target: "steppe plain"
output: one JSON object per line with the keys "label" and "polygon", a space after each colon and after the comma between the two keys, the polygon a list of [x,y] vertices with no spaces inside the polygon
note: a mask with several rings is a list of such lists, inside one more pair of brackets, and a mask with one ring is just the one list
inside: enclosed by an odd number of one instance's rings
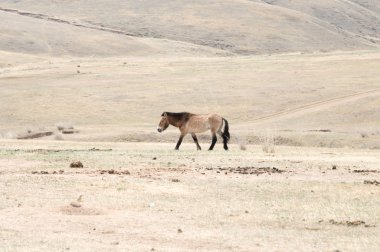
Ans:
{"label": "steppe plain", "polygon": [[[0,251],[379,251],[380,230],[380,16],[379,1],[248,1],[233,0],[219,1],[38,1],[2,1],[0,7],[0,38]],[[211,140],[209,134],[199,135],[202,151],[198,151],[188,135],[178,152],[173,150],[179,131],[172,127],[160,135],[156,130],[162,111],[188,111],[196,113],[219,113],[229,121],[231,134],[230,151],[223,151],[220,138],[213,152],[207,150]],[[40,132],[52,132],[49,136],[31,139],[17,139]],[[63,134],[58,128],[74,128],[73,134]],[[84,168],[70,168],[73,161],[81,161]]]}

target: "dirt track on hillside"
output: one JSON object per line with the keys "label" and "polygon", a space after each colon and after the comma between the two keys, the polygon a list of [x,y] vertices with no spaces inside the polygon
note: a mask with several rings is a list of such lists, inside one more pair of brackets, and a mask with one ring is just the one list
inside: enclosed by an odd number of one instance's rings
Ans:
{"label": "dirt track on hillside", "polygon": [[373,96],[380,96],[380,89],[368,90],[370,91],[359,92],[352,94],[325,100],[313,102],[308,104],[303,105],[299,107],[286,110],[275,113],[257,118],[249,121],[252,122],[261,122],[272,119],[281,119],[285,117],[289,117],[297,115],[303,112],[313,112],[325,109],[329,107],[334,106],[348,102],[351,102],[360,99]]}

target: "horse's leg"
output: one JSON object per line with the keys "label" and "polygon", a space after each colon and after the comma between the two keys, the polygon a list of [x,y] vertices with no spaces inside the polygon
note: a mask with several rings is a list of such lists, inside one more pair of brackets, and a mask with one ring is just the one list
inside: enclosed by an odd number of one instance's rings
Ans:
{"label": "horse's leg", "polygon": [[180,146],[185,135],[186,134],[181,133],[181,134],[175,148],[175,150],[178,150]]}
{"label": "horse's leg", "polygon": [[223,136],[223,141],[224,149],[227,150],[228,150],[227,141],[228,143],[228,138],[227,137],[223,135],[222,138]]}
{"label": "horse's leg", "polygon": [[217,141],[216,133],[214,131],[212,134],[212,142],[210,148],[209,146],[209,150],[213,150],[214,147]]}
{"label": "horse's leg", "polygon": [[193,139],[197,146],[197,150],[201,150],[201,147],[198,142],[197,135],[196,137],[195,133],[191,133]]}
{"label": "horse's leg", "polygon": [[223,138],[223,143],[225,151],[226,150],[228,150],[228,145],[227,147],[228,139],[228,138],[222,134],[223,133],[219,131],[218,134],[219,135]]}

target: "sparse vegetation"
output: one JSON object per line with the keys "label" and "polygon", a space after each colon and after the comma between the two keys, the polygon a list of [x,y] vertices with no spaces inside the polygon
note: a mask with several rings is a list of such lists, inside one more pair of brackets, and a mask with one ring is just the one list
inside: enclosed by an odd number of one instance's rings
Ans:
{"label": "sparse vegetation", "polygon": [[363,132],[361,133],[360,134],[362,138],[367,138],[368,136],[368,134]]}
{"label": "sparse vegetation", "polygon": [[38,132],[32,132],[24,134],[21,134],[17,136],[17,139],[32,139],[39,138],[47,136],[50,136],[54,134],[54,132],[52,131],[40,131]]}
{"label": "sparse vegetation", "polygon": [[266,131],[266,134],[262,136],[259,137],[261,146],[262,147],[262,151],[266,153],[275,153],[276,137],[275,132],[273,131]]}
{"label": "sparse vegetation", "polygon": [[239,148],[239,149],[244,151],[247,150],[246,143],[246,137],[241,136],[237,136],[237,141]]}
{"label": "sparse vegetation", "polygon": [[74,129],[74,125],[73,127],[72,123],[68,122],[59,122],[55,124],[57,125],[56,126],[59,131],[62,131],[66,129]]}
{"label": "sparse vegetation", "polygon": [[[251,247],[266,251],[287,249],[291,250],[300,244],[300,251],[311,251],[316,247],[322,251],[328,251],[331,247],[331,237],[342,251],[348,251],[354,246],[365,251],[377,251],[377,236],[372,236],[380,224],[377,217],[379,184],[376,162],[380,157],[378,152],[363,150],[331,149],[327,154],[321,154],[321,148],[276,146],[276,156],[261,152],[260,146],[252,145],[243,153],[236,143],[231,143],[230,151],[196,152],[192,142],[185,143],[181,152],[173,152],[171,143],[104,143],[33,141],[6,140],[0,143],[0,185],[4,196],[0,198],[0,205],[7,207],[0,216],[3,230],[10,230],[17,224],[18,236],[3,236],[9,246],[23,246],[28,249],[41,247],[41,240],[47,241],[43,245],[51,251],[60,250],[63,244],[55,242],[57,235],[53,230],[59,230],[59,238],[64,236],[72,248],[84,246],[90,250],[104,249],[109,250],[115,249],[111,242],[120,241],[122,245],[136,247],[135,240],[153,237],[152,243],[142,249],[154,247],[159,251],[163,248],[192,251],[199,240],[207,238],[207,242],[202,244],[203,249],[213,251],[229,251],[231,247],[240,246],[238,250],[251,251]],[[178,227],[189,242],[172,242]],[[236,239],[236,233],[252,233],[252,225],[263,237],[244,235]],[[71,160],[80,160],[86,168],[68,168]],[[371,172],[355,173],[355,167],[367,167]],[[46,231],[37,232],[29,227],[42,225]],[[133,240],[129,245],[124,239],[129,231]],[[91,242],[81,239],[85,235],[91,231]],[[331,171],[331,165],[336,165],[339,171]],[[338,157],[332,162],[325,157]],[[215,234],[212,227],[219,227]],[[349,161],[342,158],[351,155]],[[20,223],[18,219],[29,219]],[[227,221],[220,227],[222,219]],[[223,247],[219,241],[225,239]],[[314,243],[310,245],[310,239],[315,239]],[[345,234],[337,237],[337,232]],[[297,235],[297,242],[292,242]]]}
{"label": "sparse vegetation", "polygon": [[61,131],[64,129],[64,126],[60,125],[58,125],[57,128],[60,132]]}
{"label": "sparse vegetation", "polygon": [[70,164],[70,168],[83,168],[83,165],[81,161],[75,161]]}

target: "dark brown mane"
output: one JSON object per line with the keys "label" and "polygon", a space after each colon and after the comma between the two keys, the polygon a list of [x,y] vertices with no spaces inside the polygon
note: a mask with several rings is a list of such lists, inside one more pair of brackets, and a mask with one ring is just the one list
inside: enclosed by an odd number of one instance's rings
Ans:
{"label": "dark brown mane", "polygon": [[193,114],[192,114],[188,112],[172,113],[174,112],[165,112],[160,116],[164,116],[165,113],[168,117],[170,124],[172,124],[174,126],[179,127],[188,121],[189,119]]}

